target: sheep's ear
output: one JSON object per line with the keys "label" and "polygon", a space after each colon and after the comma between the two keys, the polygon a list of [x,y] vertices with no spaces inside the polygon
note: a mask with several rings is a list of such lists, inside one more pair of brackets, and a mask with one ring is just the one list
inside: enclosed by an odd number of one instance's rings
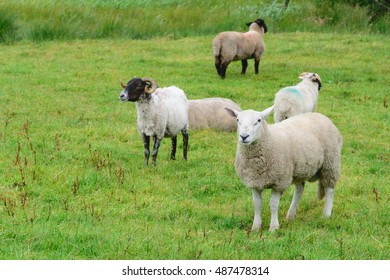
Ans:
{"label": "sheep's ear", "polygon": [[250,26],[253,22],[248,22],[250,23],[246,23],[246,26]]}
{"label": "sheep's ear", "polygon": [[256,22],[259,26],[263,28],[265,34],[266,32],[267,34],[267,27],[264,20],[259,18],[259,19],[256,20]]}
{"label": "sheep's ear", "polygon": [[261,112],[261,118],[264,119],[265,119],[270,115],[274,108],[274,105],[266,109]]}
{"label": "sheep's ear", "polygon": [[304,78],[308,73],[308,72],[304,72],[299,75],[299,79],[302,79],[300,80],[304,79]]}
{"label": "sheep's ear", "polygon": [[315,73],[313,73],[311,79],[312,81],[318,83],[318,90],[320,90],[322,86],[321,80],[319,75]]}
{"label": "sheep's ear", "polygon": [[313,74],[312,80],[314,81],[318,80],[317,81],[321,82],[320,76],[318,74],[314,73]]}
{"label": "sheep's ear", "polygon": [[236,110],[228,107],[225,107],[225,109],[228,113],[230,115],[233,117],[237,117],[239,113],[240,112]]}

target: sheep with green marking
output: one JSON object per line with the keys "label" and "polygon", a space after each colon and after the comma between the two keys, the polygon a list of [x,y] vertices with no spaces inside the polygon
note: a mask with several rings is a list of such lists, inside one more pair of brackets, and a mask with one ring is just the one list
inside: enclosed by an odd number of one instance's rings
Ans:
{"label": "sheep with green marking", "polygon": [[295,115],[304,113],[309,112],[314,112],[315,110],[318,98],[318,93],[321,87],[321,80],[318,74],[314,73],[305,72],[300,74],[299,79],[301,79],[301,82],[294,86],[287,87],[283,88],[276,93],[274,103],[274,122],[280,122]]}

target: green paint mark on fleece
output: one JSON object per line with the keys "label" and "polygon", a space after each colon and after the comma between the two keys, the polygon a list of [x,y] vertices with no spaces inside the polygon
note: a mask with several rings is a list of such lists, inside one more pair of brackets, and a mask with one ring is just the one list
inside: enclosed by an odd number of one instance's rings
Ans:
{"label": "green paint mark on fleece", "polygon": [[303,97],[302,96],[299,90],[294,87],[287,87],[282,91],[287,92],[293,94],[299,97]]}

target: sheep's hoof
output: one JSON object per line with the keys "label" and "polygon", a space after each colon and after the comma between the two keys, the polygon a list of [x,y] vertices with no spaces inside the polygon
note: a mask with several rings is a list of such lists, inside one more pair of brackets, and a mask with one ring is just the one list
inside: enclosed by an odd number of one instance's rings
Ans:
{"label": "sheep's hoof", "polygon": [[262,225],[261,224],[259,225],[252,225],[251,231],[253,232],[260,231],[262,229]]}
{"label": "sheep's hoof", "polygon": [[288,222],[292,222],[294,219],[294,217],[291,217],[287,216],[286,219]]}
{"label": "sheep's hoof", "polygon": [[289,221],[289,222],[294,220],[295,218],[295,214],[292,214],[288,213],[286,217],[286,220]]}
{"label": "sheep's hoof", "polygon": [[278,229],[279,229],[279,224],[275,224],[277,225],[270,225],[269,231],[272,232],[273,232]]}

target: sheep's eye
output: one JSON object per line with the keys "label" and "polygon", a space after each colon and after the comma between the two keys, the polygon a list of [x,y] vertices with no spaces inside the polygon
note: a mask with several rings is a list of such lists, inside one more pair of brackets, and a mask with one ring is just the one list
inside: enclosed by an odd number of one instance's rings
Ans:
{"label": "sheep's eye", "polygon": [[237,117],[236,121],[239,122],[239,119]]}

